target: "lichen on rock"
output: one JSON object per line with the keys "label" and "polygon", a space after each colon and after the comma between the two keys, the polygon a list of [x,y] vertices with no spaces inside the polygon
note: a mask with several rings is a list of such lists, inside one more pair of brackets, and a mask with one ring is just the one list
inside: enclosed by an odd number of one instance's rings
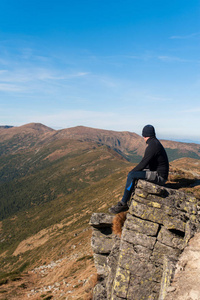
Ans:
{"label": "lichen on rock", "polygon": [[94,227],[92,239],[92,244],[97,271],[101,277],[99,284],[101,284],[101,288],[96,289],[93,296],[93,300],[107,299],[108,300],[122,299],[139,300],[155,299],[164,300],[179,257],[182,252],[199,228],[198,210],[197,199],[188,195],[181,191],[171,189],[148,182],[140,179],[137,184],[135,192],[131,198],[131,203],[123,225],[121,237],[112,232],[112,222],[114,217],[106,214],[93,214],[91,218],[90,225]]}

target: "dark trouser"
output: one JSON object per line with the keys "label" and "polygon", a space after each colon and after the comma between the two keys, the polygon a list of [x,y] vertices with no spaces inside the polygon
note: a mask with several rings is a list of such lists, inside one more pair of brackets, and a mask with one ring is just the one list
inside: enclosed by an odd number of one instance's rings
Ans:
{"label": "dark trouser", "polygon": [[127,177],[127,180],[124,192],[124,194],[121,201],[125,203],[127,203],[128,202],[130,198],[134,188],[134,184],[136,179],[144,179],[158,184],[163,185],[164,184],[166,180],[160,176],[158,174],[156,171],[144,170],[146,171],[130,171]]}

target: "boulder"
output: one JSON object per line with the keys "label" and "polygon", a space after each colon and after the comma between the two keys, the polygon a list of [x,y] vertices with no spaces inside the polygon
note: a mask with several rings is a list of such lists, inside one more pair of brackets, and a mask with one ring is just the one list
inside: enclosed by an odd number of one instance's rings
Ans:
{"label": "boulder", "polygon": [[199,228],[198,202],[196,198],[188,195],[183,192],[154,184],[143,180],[139,180],[134,193],[132,194],[130,207],[123,227],[121,237],[115,235],[112,231],[112,222],[114,217],[106,214],[93,214],[90,223],[93,227],[92,246],[94,253],[94,259],[100,279],[101,289],[99,287],[95,289],[93,299],[105,299],[110,300],[125,299],[136,300],[149,299],[164,300],[169,288],[179,257],[192,238]]}

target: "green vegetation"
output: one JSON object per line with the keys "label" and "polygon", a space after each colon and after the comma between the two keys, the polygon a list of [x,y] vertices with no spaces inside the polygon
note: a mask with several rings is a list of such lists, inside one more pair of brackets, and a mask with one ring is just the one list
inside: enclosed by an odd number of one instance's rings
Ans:
{"label": "green vegetation", "polygon": [[181,151],[177,149],[173,149],[167,148],[165,149],[166,151],[170,162],[171,161],[181,158],[186,157],[194,158],[195,159],[199,159],[199,157],[195,152],[189,151]]}
{"label": "green vegetation", "polygon": [[[119,157],[119,155],[114,151],[105,146],[101,146],[91,143],[76,141],[63,140],[54,142],[42,147],[38,150],[33,148],[27,151],[6,155],[0,157],[1,162],[0,193],[1,200],[0,209],[0,216],[2,221],[0,224],[0,263],[1,267],[0,280],[10,280],[19,278],[20,273],[36,265],[41,264],[49,257],[56,260],[66,254],[66,244],[72,242],[75,238],[74,233],[78,234],[88,228],[88,224],[91,214],[102,206],[102,211],[106,211],[109,206],[115,201],[114,195],[121,193],[127,172],[127,166],[129,169],[129,163]],[[13,255],[20,243],[27,240],[23,250]],[[35,243],[26,239],[38,234],[37,239],[38,245],[30,246]],[[90,256],[80,259],[84,261],[91,259]],[[6,159],[8,159],[8,169],[6,169]],[[62,152],[57,153],[57,149]]]}
{"label": "green vegetation", "polygon": [[89,260],[93,260],[93,256],[89,255],[85,256],[84,256],[78,259],[77,262],[80,261]]}
{"label": "green vegetation", "polygon": [[[65,196],[61,196],[51,201],[51,203],[43,203],[29,208],[29,210],[19,212],[13,217],[6,218],[2,222],[2,228],[0,254],[2,254],[6,251],[6,257],[0,257],[0,264],[5,273],[1,274],[4,278],[8,275],[7,271],[10,267],[10,272],[18,273],[18,272],[26,267],[37,264],[42,257],[54,256],[56,260],[62,255],[67,253],[61,254],[67,243],[75,239],[74,232],[78,234],[88,227],[88,223],[91,215],[94,211],[98,211],[100,206],[106,206],[100,210],[104,213],[113,202],[117,202],[114,196],[122,192],[122,187],[124,184],[127,170],[123,168],[122,170],[108,176],[90,186]],[[43,230],[45,230],[38,239],[39,240],[46,234],[48,238],[46,243],[37,248],[30,250],[15,256],[13,254],[20,242],[35,234]],[[58,224],[64,224],[60,228]],[[55,227],[53,230],[52,227],[55,223]],[[89,257],[83,259],[90,259]]]}
{"label": "green vegetation", "polygon": [[15,269],[14,271],[8,272],[4,272],[0,271],[0,286],[4,284],[7,284],[9,280],[10,281],[16,281],[21,280],[20,274],[29,266],[29,263],[25,262],[26,263],[23,263],[20,267]]}
{"label": "green vegetation", "polygon": [[[75,191],[81,190],[115,172],[115,170],[126,165],[125,161],[120,160],[115,156],[115,152],[110,150],[105,146],[97,146],[95,147],[91,144],[86,143],[84,148],[82,142],[75,142],[75,149],[65,155],[52,160],[47,158],[60,147],[62,151],[68,152],[68,148],[73,146],[71,141],[64,141],[61,143],[55,142],[43,147],[35,154],[36,150],[7,156],[2,156],[0,159],[1,168],[0,169],[0,195],[1,199],[0,206],[0,220],[8,217],[22,210],[26,210],[33,206],[52,201],[61,195],[68,195]],[[8,162],[6,165],[6,159]]]}
{"label": "green vegetation", "polygon": [[129,154],[123,157],[127,158],[126,159],[132,163],[139,163],[141,161],[142,157],[143,156],[137,155],[136,150],[134,151],[130,151],[128,152]]}

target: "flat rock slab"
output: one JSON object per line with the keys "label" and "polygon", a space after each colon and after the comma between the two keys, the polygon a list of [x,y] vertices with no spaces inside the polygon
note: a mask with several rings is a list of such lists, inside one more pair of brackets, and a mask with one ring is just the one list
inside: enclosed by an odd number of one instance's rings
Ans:
{"label": "flat rock slab", "polygon": [[103,227],[112,226],[113,217],[115,216],[113,216],[108,214],[102,213],[93,213],[90,220],[89,225],[93,226],[94,227],[98,227],[96,228]]}

